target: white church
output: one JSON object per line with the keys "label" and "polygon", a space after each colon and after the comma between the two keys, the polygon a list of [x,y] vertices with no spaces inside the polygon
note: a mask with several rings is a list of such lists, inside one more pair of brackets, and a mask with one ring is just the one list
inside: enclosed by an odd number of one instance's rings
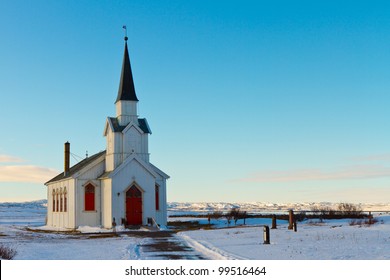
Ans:
{"label": "white church", "polygon": [[106,150],[93,155],[70,167],[70,143],[65,143],[64,171],[46,183],[48,200],[47,207],[47,225],[53,227],[74,229],[80,226],[87,226],[111,228],[114,222],[118,225],[132,226],[149,225],[167,225],[166,180],[170,177],[154,165],[149,162],[148,137],[151,131],[146,118],[138,118],[137,109],[138,98],[135,91],[127,44],[127,37],[125,37],[125,47],[118,95],[115,102],[116,110],[116,117],[107,117],[103,133],[106,138]]}

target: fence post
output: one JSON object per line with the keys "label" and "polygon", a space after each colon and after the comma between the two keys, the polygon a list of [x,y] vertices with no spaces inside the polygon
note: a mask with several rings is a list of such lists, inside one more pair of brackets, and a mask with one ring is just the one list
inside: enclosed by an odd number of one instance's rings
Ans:
{"label": "fence post", "polygon": [[289,224],[288,229],[291,230],[293,229],[294,215],[294,213],[292,209],[290,209],[289,212]]}
{"label": "fence post", "polygon": [[270,234],[269,227],[265,225],[264,227],[263,225],[263,235],[264,243],[262,244],[270,244]]}
{"label": "fence post", "polygon": [[277,227],[276,216],[275,213],[272,217],[272,225],[271,229],[276,229]]}

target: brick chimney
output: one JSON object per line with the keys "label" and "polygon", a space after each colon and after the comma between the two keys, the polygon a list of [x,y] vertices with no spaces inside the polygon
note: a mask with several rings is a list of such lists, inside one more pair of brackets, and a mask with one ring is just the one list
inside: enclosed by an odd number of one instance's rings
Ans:
{"label": "brick chimney", "polygon": [[70,166],[70,144],[71,143],[67,142],[63,145],[65,146],[64,151],[64,176],[67,176],[69,174]]}

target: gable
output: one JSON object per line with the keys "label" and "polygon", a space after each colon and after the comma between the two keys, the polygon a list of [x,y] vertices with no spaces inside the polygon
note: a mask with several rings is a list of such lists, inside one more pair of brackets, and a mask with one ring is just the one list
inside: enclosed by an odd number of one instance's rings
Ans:
{"label": "gable", "polygon": [[125,153],[140,152],[141,150],[141,144],[143,132],[140,131],[136,126],[132,125],[132,126],[126,128],[123,133],[123,150]]}
{"label": "gable", "polygon": [[147,133],[151,134],[152,133],[147,121],[144,117],[143,119],[138,119],[138,125],[131,123],[126,126],[124,126],[120,125],[118,119],[115,117],[107,117],[106,122],[103,133],[104,136],[106,136],[109,128],[112,132],[123,132],[127,127],[131,126],[131,124],[135,126],[137,128],[143,133]]}
{"label": "gable", "polygon": [[108,130],[109,128],[112,132],[113,130],[112,125],[109,119],[111,118],[107,118],[105,124],[104,130],[103,132],[103,136],[107,136],[108,132]]}
{"label": "gable", "polygon": [[64,172],[62,172],[50,180],[45,183],[45,185],[48,185],[52,183],[56,182],[73,177],[73,178],[78,176],[82,171],[87,170],[101,161],[104,160],[106,151],[102,151],[100,152],[95,154],[87,158],[72,166],[67,174],[68,175],[64,175]]}
{"label": "gable", "polygon": [[137,162],[138,164],[155,178],[159,177],[158,176],[158,175],[154,170],[151,165],[145,162],[141,159],[135,154],[132,154],[114,170],[110,173],[106,175],[107,177],[112,178],[121,171],[125,168],[133,161]]}
{"label": "gable", "polygon": [[126,134],[129,130],[133,129],[137,130],[139,134],[143,134],[144,133],[139,126],[135,124],[132,122],[130,122],[122,131],[123,134]]}

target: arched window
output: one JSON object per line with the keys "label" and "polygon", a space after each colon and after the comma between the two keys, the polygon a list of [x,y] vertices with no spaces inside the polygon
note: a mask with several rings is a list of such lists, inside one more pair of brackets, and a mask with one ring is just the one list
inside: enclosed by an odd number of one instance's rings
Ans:
{"label": "arched window", "polygon": [[63,196],[62,189],[60,189],[60,212],[63,212]]}
{"label": "arched window", "polygon": [[157,185],[155,185],[155,206],[157,211],[160,210],[159,199],[159,186]]}
{"label": "arched window", "polygon": [[64,200],[64,212],[67,212],[67,192],[65,187],[64,190],[63,196]]}
{"label": "arched window", "polygon": [[95,187],[91,184],[89,184],[85,186],[85,211],[95,211]]}
{"label": "arched window", "polygon": [[57,190],[56,195],[56,212],[59,212],[59,194]]}
{"label": "arched window", "polygon": [[52,210],[54,213],[56,208],[54,207],[56,206],[55,201],[55,196],[56,194],[54,189],[53,188],[52,197]]}

